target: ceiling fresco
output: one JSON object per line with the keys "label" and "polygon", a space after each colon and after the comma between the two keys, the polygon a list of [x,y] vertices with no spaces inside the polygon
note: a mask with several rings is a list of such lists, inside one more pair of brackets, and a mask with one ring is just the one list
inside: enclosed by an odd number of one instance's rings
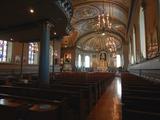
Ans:
{"label": "ceiling fresco", "polygon": [[106,33],[103,37],[102,35],[97,33],[95,34],[96,33],[92,33],[82,38],[77,41],[77,46],[78,48],[83,50],[86,51],[93,51],[91,52],[96,51],[103,51],[105,50],[109,52],[113,52],[109,49],[117,49],[121,48],[121,38],[111,33]]}
{"label": "ceiling fresco", "polygon": [[[78,30],[79,35],[78,33],[78,38],[82,36],[86,35],[92,32],[95,32],[96,34],[97,28],[97,19],[89,19],[78,23],[74,25],[74,28],[77,32]],[[112,30],[110,30],[116,32],[114,33],[118,32],[116,33],[121,34],[121,36],[124,36],[125,34],[126,25],[121,22],[117,20],[112,20],[112,25],[113,23],[112,28]]]}
{"label": "ceiling fresco", "polygon": [[[108,33],[113,36],[114,36],[115,44],[117,44],[116,47],[121,45],[123,43],[125,36],[128,20],[128,14],[131,2],[131,0],[72,0],[72,6],[73,4],[74,11],[71,23],[72,25],[73,31],[76,31],[77,33],[77,42],[75,42],[77,47],[81,48],[84,50],[89,50],[93,51],[93,50],[106,48],[103,44],[106,40],[107,42],[106,36],[107,38],[106,34],[105,37],[100,34],[97,34],[97,30],[98,16],[100,14],[104,11],[104,14],[110,13],[110,20],[112,24],[112,26],[111,30],[105,31]],[[84,45],[85,45],[85,47],[81,47]],[[100,38],[102,39],[97,39]]]}
{"label": "ceiling fresco", "polygon": [[130,5],[130,0],[72,0],[72,2],[73,6],[77,6],[81,4],[85,4],[93,2],[113,2],[114,3],[123,5],[124,9],[125,7],[127,10]]}
{"label": "ceiling fresco", "polygon": [[75,21],[79,21],[81,19],[86,19],[95,17],[99,14],[99,10],[96,6],[92,5],[84,5],[82,6],[76,7],[74,10],[74,17],[73,18],[77,20]]}
{"label": "ceiling fresco", "polygon": [[104,12],[106,15],[109,11],[110,13],[112,18],[118,19],[123,22],[126,23],[127,21],[127,11],[126,11],[119,6],[114,4],[108,3],[89,3],[88,5],[84,5],[78,6],[74,8],[74,12],[72,20],[72,24],[76,24],[75,23],[80,21],[89,19],[90,18],[94,18],[96,19],[99,14],[102,13],[103,9],[103,4],[104,6]]}

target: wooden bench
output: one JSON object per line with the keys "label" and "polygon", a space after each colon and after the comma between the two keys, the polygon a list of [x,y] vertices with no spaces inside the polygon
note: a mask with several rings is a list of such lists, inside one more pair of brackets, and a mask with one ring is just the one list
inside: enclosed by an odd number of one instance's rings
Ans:
{"label": "wooden bench", "polygon": [[111,81],[114,77],[114,73],[106,73],[108,72],[101,73],[97,72],[99,73],[95,72],[88,73],[84,72],[86,73],[72,72],[66,72],[62,73],[54,73],[55,80],[58,81],[71,81],[76,82],[74,81],[79,82],[96,82],[97,84],[97,88],[100,96],[103,93],[106,87],[106,86],[110,80],[111,78]]}
{"label": "wooden bench", "polygon": [[160,94],[159,90],[160,90],[159,84],[156,85],[149,81],[131,74],[123,74],[122,77],[122,100],[123,104],[122,109],[122,116],[124,120],[156,120],[160,119],[160,110],[158,105],[160,104]]}
{"label": "wooden bench", "polygon": [[150,112],[156,113],[160,113],[160,110],[158,105],[160,104],[160,98],[156,98],[142,97],[138,97],[129,96],[125,97],[125,99],[123,103],[124,103],[123,105],[125,106],[122,106],[128,109],[132,109],[141,111]]}
{"label": "wooden bench", "polygon": [[49,89],[31,88],[22,87],[8,86],[0,86],[0,93],[4,93],[7,94],[20,96],[25,97],[25,96],[30,97],[34,97],[42,99],[54,100],[64,98],[64,97],[68,98],[67,103],[74,113],[75,117],[76,117],[75,120],[81,120],[85,119],[88,113],[87,101],[83,92],[61,90],[54,90],[47,88]]}
{"label": "wooden bench", "polygon": [[130,86],[125,86],[124,90],[125,89],[134,90],[146,90],[155,91],[159,91],[160,89],[160,87],[158,86],[151,85],[149,86],[139,86],[134,85]]}
{"label": "wooden bench", "polygon": [[159,113],[157,114],[158,113],[147,112],[135,110],[129,109],[123,109],[122,115],[122,119],[125,120],[159,120],[160,118],[160,114]]}
{"label": "wooden bench", "polygon": [[[0,94],[0,113],[1,119],[6,120],[16,120],[20,119],[25,120],[36,120],[34,119],[43,120],[50,120],[54,119],[59,120],[66,119],[62,117],[66,114],[63,114],[64,110],[63,101],[54,101],[41,99],[30,97],[25,97],[12,95],[4,94]],[[66,115],[65,117],[67,118]]]}
{"label": "wooden bench", "polygon": [[100,96],[100,93],[98,83],[94,82],[80,81],[78,81],[74,80],[76,81],[68,80],[64,79],[66,80],[55,80],[55,84],[62,84],[76,86],[91,86],[92,92],[93,93],[94,93],[95,98],[93,98],[97,101]]}
{"label": "wooden bench", "polygon": [[92,90],[92,86],[88,85],[89,86],[84,86],[80,85],[78,86],[67,84],[53,84],[49,86],[51,87],[50,88],[54,90],[56,89],[59,90],[63,90],[67,91],[67,90],[71,91],[75,91],[82,92],[84,93],[87,100],[88,106],[88,113],[89,113],[93,106],[94,104],[95,106],[96,100],[94,97],[94,94]]}

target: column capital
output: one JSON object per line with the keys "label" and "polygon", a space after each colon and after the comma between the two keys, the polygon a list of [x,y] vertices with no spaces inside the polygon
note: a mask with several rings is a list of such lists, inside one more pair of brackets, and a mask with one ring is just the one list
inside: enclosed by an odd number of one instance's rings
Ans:
{"label": "column capital", "polygon": [[47,20],[45,21],[44,21],[40,24],[45,25],[50,28],[53,27],[54,27],[56,26]]}

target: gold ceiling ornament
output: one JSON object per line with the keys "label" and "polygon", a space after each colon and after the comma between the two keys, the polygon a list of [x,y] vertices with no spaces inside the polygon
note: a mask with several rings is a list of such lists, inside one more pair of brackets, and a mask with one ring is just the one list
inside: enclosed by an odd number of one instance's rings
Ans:
{"label": "gold ceiling ornament", "polygon": [[116,38],[111,36],[107,38],[106,46],[109,52],[112,53],[112,57],[116,58],[114,57],[116,57],[117,48],[118,48],[116,44],[118,44],[116,42]]}
{"label": "gold ceiling ornament", "polygon": [[117,49],[116,42],[114,41],[116,41],[115,38],[116,37],[111,37],[111,36],[107,38],[106,47],[108,48],[109,52],[114,53],[118,50]]}
{"label": "gold ceiling ornament", "polygon": [[106,10],[104,6],[105,2],[104,0],[103,2],[103,10],[102,11],[98,16],[97,31],[99,33],[103,35],[105,35],[105,34],[107,30],[112,28],[111,17],[111,13],[112,7],[111,9],[110,0],[108,3],[107,9],[107,13],[105,13]]}
{"label": "gold ceiling ornament", "polygon": [[106,33],[104,36],[100,34],[94,33],[91,34],[83,38],[79,39],[79,41],[77,43],[77,47],[80,49],[87,51],[97,52],[101,51],[105,51],[111,54],[116,53],[118,49],[119,50],[121,47],[121,38],[115,35],[110,33]]}
{"label": "gold ceiling ornament", "polygon": [[106,35],[104,36],[103,36],[99,39],[102,39],[99,41],[101,41],[103,45],[101,45],[99,49],[102,50],[109,52],[111,54],[116,54],[117,50],[118,47],[119,49],[120,43],[119,42],[115,37]]}

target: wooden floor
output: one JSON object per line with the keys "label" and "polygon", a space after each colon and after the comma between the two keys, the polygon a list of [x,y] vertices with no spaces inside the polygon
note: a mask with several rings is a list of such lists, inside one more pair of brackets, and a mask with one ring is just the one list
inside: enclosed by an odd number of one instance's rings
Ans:
{"label": "wooden floor", "polygon": [[88,120],[122,120],[121,111],[121,90],[122,92],[121,87],[121,79],[118,77],[116,77],[112,83],[106,90],[106,91],[102,96],[96,105],[91,112],[88,118]]}

